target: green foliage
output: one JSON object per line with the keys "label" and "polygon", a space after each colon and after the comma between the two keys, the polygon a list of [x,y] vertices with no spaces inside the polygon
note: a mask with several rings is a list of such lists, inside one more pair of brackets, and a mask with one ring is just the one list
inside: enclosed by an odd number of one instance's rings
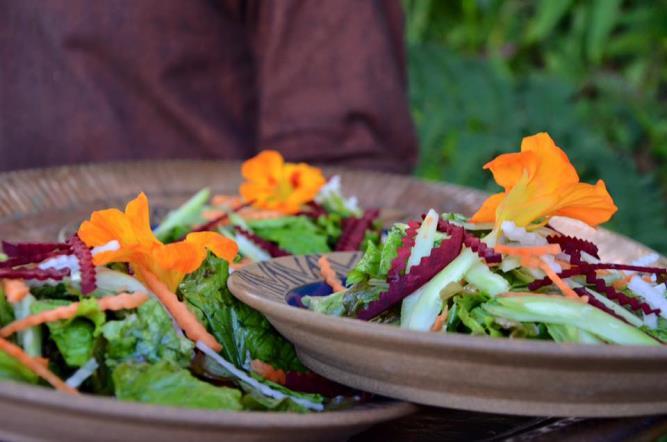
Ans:
{"label": "green foliage", "polygon": [[482,171],[480,167],[498,153],[518,150],[521,137],[546,130],[569,155],[585,181],[604,179],[620,210],[609,226],[663,252],[667,252],[667,241],[661,233],[667,226],[665,196],[667,185],[667,110],[661,103],[667,87],[667,1],[573,0],[526,2],[518,0],[467,0],[452,2],[405,0],[409,49],[410,95],[413,112],[421,142],[421,160],[416,173],[423,177],[474,186],[489,191],[497,189],[488,173]]}

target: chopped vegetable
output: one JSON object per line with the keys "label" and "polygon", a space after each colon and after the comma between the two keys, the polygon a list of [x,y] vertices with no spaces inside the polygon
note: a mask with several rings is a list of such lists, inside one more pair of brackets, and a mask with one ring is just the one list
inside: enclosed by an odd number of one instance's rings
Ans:
{"label": "chopped vegetable", "polygon": [[379,217],[379,210],[375,209],[371,210],[366,210],[361,218],[351,217],[343,219],[343,231],[339,240],[335,248],[336,251],[355,251],[359,249],[364,239],[366,232],[371,228],[373,223]]}
{"label": "chopped vegetable", "polygon": [[112,368],[123,363],[157,363],[161,361],[168,361],[182,367],[188,367],[192,361],[194,344],[184,336],[174,327],[171,319],[161,304],[155,299],[150,299],[144,303],[133,313],[120,320],[107,321],[101,329],[106,342],[105,364]]}
{"label": "chopped vegetable", "polygon": [[246,367],[249,359],[259,359],[279,369],[287,371],[304,371],[305,367],[299,362],[292,344],[283,338],[263,316],[232,296],[227,287],[228,264],[223,260],[210,255],[199,270],[186,277],[179,287],[179,292],[190,309],[196,314],[223,346],[222,353],[226,359],[238,367]]}
{"label": "chopped vegetable", "polygon": [[3,288],[6,298],[9,303],[14,304],[20,301],[26,297],[30,292],[30,288],[23,280],[17,279],[2,279]]}
{"label": "chopped vegetable", "polygon": [[165,284],[161,282],[158,278],[146,269],[140,269],[139,271],[143,279],[151,290],[170,313],[191,340],[195,341],[200,340],[216,351],[221,351],[222,347],[213,336],[208,333],[205,328],[189,310],[184,304],[180,302],[175,294],[169,290]]}
{"label": "chopped vegetable", "polygon": [[27,280],[31,279],[43,281],[51,279],[52,280],[61,280],[70,274],[70,269],[57,269],[23,268],[12,269],[0,268],[0,279],[20,279]]}
{"label": "chopped vegetable", "polygon": [[[17,335],[17,341],[28,355],[32,357],[42,357],[42,345],[43,341],[42,336],[42,330],[38,327],[27,327]],[[20,301],[14,304],[14,316],[16,320],[13,323],[24,320],[31,315],[31,311],[35,302],[35,298],[29,294]]]}
{"label": "chopped vegetable", "polygon": [[[387,292],[381,294],[379,299],[369,304],[367,308],[363,310],[358,314],[358,318],[368,320],[387,310],[394,305],[397,304],[420,287],[431,280],[434,276],[457,257],[461,250],[463,238],[463,228],[456,228],[450,238],[441,242],[440,246],[434,248],[429,256],[421,260],[420,264],[412,268],[410,273],[395,280],[389,282],[389,288]],[[428,327],[432,325],[432,320]]]}
{"label": "chopped vegetable", "polygon": [[[331,250],[327,241],[327,234],[311,219],[304,216],[292,216],[288,217],[284,216],[276,219],[253,221],[247,223],[254,236],[249,237],[254,241],[258,238],[265,241],[257,241],[258,245],[266,250],[274,256],[284,256],[288,254],[303,255],[317,253],[325,253]],[[280,254],[274,253],[274,249],[281,252]],[[265,247],[267,241],[271,246]]]}
{"label": "chopped vegetable", "polygon": [[90,250],[81,240],[77,235],[75,235],[70,238],[69,242],[72,251],[78,260],[81,277],[81,290],[83,294],[88,294],[92,292],[96,289],[96,274],[95,267],[93,263],[93,256]]}
{"label": "chopped vegetable", "polygon": [[445,288],[448,284],[461,280],[478,259],[477,255],[469,249],[465,248],[458,257],[449,263],[437,274],[425,284],[421,287],[419,295],[409,315],[401,316],[401,327],[414,330],[427,331],[431,329],[437,317],[441,312],[443,308],[443,302],[440,296],[440,291]]}
{"label": "chopped vegetable", "polygon": [[0,338],[0,351],[4,352],[18,361],[30,370],[47,381],[56,389],[69,394],[78,394],[77,390],[70,387],[66,384],[41,363],[36,359],[31,357],[17,346],[3,338]]}
{"label": "chopped vegetable", "polygon": [[115,395],[120,399],[154,404],[176,406],[191,408],[238,410],[242,410],[241,394],[238,390],[226,387],[217,387],[197,379],[187,370],[169,362],[165,361],[155,364],[122,364],[113,370],[113,382],[115,389]]}
{"label": "chopped vegetable", "polygon": [[[42,312],[13,322],[0,330],[0,337],[7,337],[19,331],[45,323],[71,318],[77,313],[80,303],[71,303],[71,304]],[[137,293],[131,294],[125,293],[110,297],[106,297],[96,301],[101,310],[111,310],[132,309],[136,308],[148,299],[147,295],[143,293]]]}
{"label": "chopped vegetable", "polygon": [[70,249],[70,245],[63,243],[11,243],[6,241],[2,241],[2,248],[4,252],[9,258],[22,257],[42,256],[45,254],[53,252],[68,252]]}
{"label": "chopped vegetable", "polygon": [[236,227],[235,229],[237,233],[245,237],[251,241],[257,246],[264,251],[268,253],[272,257],[276,257],[287,256],[290,254],[279,247],[279,246],[264,239],[254,233],[244,229],[240,227]]}
{"label": "chopped vegetable", "polygon": [[345,290],[345,288],[337,277],[335,272],[332,268],[326,256],[319,257],[318,263],[320,267],[320,274],[323,278],[326,283],[331,287],[334,292],[337,292]]}
{"label": "chopped vegetable", "polygon": [[405,272],[409,274],[411,267],[420,263],[421,259],[429,255],[435,244],[435,235],[437,230],[439,217],[438,213],[431,208],[424,218],[414,238],[414,244],[406,263]]}
{"label": "chopped vegetable", "polygon": [[588,332],[610,343],[629,345],[660,345],[658,342],[638,329],[600,310],[588,305],[559,296],[534,294],[529,296],[519,296],[497,297],[484,304],[483,308],[491,314],[499,317],[521,322],[543,322],[547,324],[561,324],[570,325]]}
{"label": "chopped vegetable", "polygon": [[154,231],[155,236],[161,241],[165,241],[170,232],[175,228],[184,225],[193,225],[199,221],[199,213],[203,207],[208,201],[210,197],[210,189],[204,188],[191,197],[187,202],[180,206],[177,210],[171,211]]}

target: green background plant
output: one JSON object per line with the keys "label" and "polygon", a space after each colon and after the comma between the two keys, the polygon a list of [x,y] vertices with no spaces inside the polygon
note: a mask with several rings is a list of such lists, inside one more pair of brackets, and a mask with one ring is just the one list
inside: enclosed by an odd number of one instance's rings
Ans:
{"label": "green background plant", "polygon": [[546,130],[569,155],[585,181],[604,179],[620,210],[608,226],[667,254],[667,238],[663,233],[667,224],[667,108],[663,103],[667,96],[667,1],[575,0],[462,0],[458,1],[405,0],[410,82],[410,98],[421,146],[420,161],[416,173],[421,177],[458,183],[493,191],[497,189],[488,173],[482,171],[480,167],[498,153],[517,150],[523,136]]}

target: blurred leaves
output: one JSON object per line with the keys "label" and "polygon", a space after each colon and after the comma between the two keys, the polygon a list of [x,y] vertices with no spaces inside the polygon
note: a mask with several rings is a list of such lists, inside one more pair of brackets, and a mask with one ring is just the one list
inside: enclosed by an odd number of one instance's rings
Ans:
{"label": "blurred leaves", "polygon": [[620,210],[609,226],[667,254],[667,240],[662,233],[667,226],[667,205],[664,198],[667,185],[667,109],[662,102],[667,96],[667,1],[577,0],[544,0],[533,2],[518,0],[463,0],[456,2],[405,0],[409,58],[411,103],[421,142],[421,159],[417,173],[430,179],[444,180],[496,191],[489,174],[482,171],[481,166],[500,152],[518,150],[522,136],[547,130],[571,158],[585,181],[605,180]]}

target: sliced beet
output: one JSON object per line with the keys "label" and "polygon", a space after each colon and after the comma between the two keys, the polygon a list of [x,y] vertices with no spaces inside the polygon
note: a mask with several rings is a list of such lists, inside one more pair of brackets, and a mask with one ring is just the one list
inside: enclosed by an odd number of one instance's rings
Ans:
{"label": "sliced beet", "polygon": [[389,289],[381,294],[378,300],[371,302],[366,308],[357,314],[358,319],[369,320],[397,304],[412,293],[425,284],[450,263],[460,254],[463,244],[463,240],[464,232],[463,228],[454,226],[450,234],[450,238],[441,242],[440,246],[434,248],[429,256],[423,258],[418,265],[411,267],[410,272],[394,280],[389,280]]}
{"label": "sliced beet", "polygon": [[81,290],[83,294],[88,294],[92,292],[97,288],[96,283],[96,272],[92,254],[90,249],[76,234],[68,241],[71,247],[73,253],[76,257],[79,263],[81,279]]}
{"label": "sliced beet", "polygon": [[263,250],[267,252],[271,257],[277,257],[288,256],[289,253],[280,248],[277,244],[268,241],[249,231],[237,226],[235,229],[237,233],[241,234],[246,237]]}

